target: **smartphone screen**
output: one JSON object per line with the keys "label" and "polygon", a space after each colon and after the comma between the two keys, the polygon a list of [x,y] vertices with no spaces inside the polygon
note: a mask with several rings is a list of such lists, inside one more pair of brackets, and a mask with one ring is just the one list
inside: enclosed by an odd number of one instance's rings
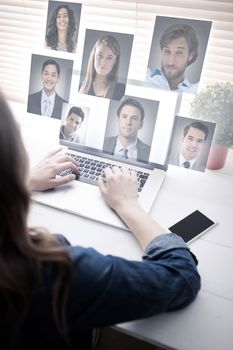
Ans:
{"label": "smartphone screen", "polygon": [[177,235],[181,236],[186,243],[191,241],[198,237],[199,235],[204,233],[205,232],[214,225],[215,225],[215,222],[210,219],[198,210],[196,210],[186,217],[169,228],[170,231],[177,234]]}

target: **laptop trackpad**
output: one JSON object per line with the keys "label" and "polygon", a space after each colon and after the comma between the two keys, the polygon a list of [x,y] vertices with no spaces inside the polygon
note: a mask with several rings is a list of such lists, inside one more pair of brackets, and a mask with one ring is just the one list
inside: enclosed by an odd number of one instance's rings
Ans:
{"label": "laptop trackpad", "polygon": [[63,193],[62,202],[63,210],[86,217],[104,223],[121,228],[126,229],[125,225],[122,221],[116,214],[104,201],[98,187],[96,186],[92,186],[82,182],[76,181],[66,188],[66,189]]}

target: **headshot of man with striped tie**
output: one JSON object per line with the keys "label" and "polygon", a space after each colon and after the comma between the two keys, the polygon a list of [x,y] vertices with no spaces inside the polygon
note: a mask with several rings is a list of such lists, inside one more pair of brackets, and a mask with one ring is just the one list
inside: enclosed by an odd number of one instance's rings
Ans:
{"label": "headshot of man with striped tie", "polygon": [[28,106],[27,111],[30,113],[40,114],[41,115],[54,118],[59,119],[61,118],[62,108],[63,102],[68,102],[56,93],[56,86],[58,82],[60,74],[61,69],[59,64],[53,59],[46,59],[42,65],[41,73],[41,77],[43,88],[39,91],[35,93],[29,95],[28,100]]}
{"label": "headshot of man with striped tie", "polygon": [[209,134],[208,126],[204,123],[199,121],[193,121],[184,127],[180,145],[180,150],[177,154],[173,154],[169,159],[169,163],[175,165],[185,168],[192,169],[200,171],[205,171],[205,164],[200,160],[200,156],[205,144]]}
{"label": "headshot of man with striped tie", "polygon": [[148,161],[150,152],[150,146],[141,141],[138,137],[138,133],[143,127],[144,120],[145,116],[145,112],[143,107],[140,102],[133,98],[126,98],[120,105],[117,110],[117,117],[118,135],[110,137],[106,137],[104,141],[103,151],[107,153],[116,155],[121,157],[130,159],[134,159],[138,161]]}

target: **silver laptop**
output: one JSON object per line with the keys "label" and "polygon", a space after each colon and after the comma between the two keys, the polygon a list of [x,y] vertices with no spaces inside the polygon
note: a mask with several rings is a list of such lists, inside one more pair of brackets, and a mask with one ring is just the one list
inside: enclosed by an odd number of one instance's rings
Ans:
{"label": "silver laptop", "polygon": [[[163,91],[128,85],[125,98],[119,101],[84,95],[79,95],[76,103],[70,104],[64,104],[61,122],[61,130],[63,130],[67,122],[67,117],[72,107],[80,107],[84,113],[84,118],[78,130],[70,138],[60,134],[60,144],[65,146],[64,151],[74,157],[80,165],[80,171],[76,181],[56,189],[34,194],[32,199],[46,205],[121,228],[128,229],[115,212],[107,206],[102,197],[97,184],[97,179],[105,167],[115,165],[121,166],[126,165],[137,172],[139,185],[138,190],[140,203],[146,212],[149,212],[163,182],[167,168],[166,160],[174,121],[177,95]],[[144,117],[134,134],[136,133],[136,140],[133,147],[128,146],[128,155],[123,154],[119,143],[121,132],[126,132],[125,138],[132,132],[132,124],[126,126],[124,130],[120,129],[119,118],[127,119],[131,115],[136,118],[132,111],[139,110],[137,103],[143,108]],[[69,172],[68,168],[61,176]],[[129,108],[131,102],[133,109]],[[140,118],[143,111],[140,110]],[[119,112],[123,111],[123,117]],[[132,102],[136,102],[136,106]]]}

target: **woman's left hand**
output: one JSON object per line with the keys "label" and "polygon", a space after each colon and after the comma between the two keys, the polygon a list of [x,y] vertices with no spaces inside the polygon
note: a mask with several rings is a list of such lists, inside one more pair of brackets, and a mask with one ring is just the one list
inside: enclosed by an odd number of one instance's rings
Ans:
{"label": "woman's left hand", "polygon": [[[29,181],[29,188],[34,191],[44,191],[61,185],[66,184],[74,180],[75,180],[78,169],[77,162],[71,157],[67,155],[62,152],[62,147],[48,153],[46,157],[41,160],[38,164],[31,169]],[[73,173],[68,175],[62,176],[58,176],[61,172],[68,169],[72,169]]]}

